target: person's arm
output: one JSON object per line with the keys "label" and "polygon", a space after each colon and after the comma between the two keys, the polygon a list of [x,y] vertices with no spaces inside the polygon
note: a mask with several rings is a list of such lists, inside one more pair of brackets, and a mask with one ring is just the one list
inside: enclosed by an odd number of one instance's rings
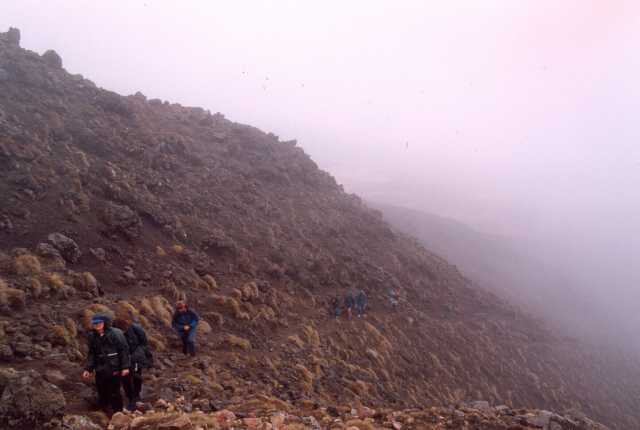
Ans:
{"label": "person's arm", "polygon": [[192,315],[192,317],[189,325],[191,330],[195,329],[199,321],[199,317],[197,313],[195,311],[191,311]]}
{"label": "person's arm", "polygon": [[96,366],[96,354],[94,344],[91,337],[89,339],[89,347],[85,369],[87,372],[91,372],[95,370]]}
{"label": "person's arm", "polygon": [[172,326],[175,331],[179,333],[182,329],[182,326],[178,323],[177,319],[178,315],[177,312],[173,314],[172,322]]}

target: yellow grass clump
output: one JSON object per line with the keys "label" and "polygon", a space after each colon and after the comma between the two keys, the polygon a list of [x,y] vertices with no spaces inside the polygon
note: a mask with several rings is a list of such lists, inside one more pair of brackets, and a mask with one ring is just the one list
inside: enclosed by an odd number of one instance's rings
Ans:
{"label": "yellow grass clump", "polygon": [[295,367],[298,371],[300,375],[303,389],[308,392],[312,391],[314,377],[312,372],[309,371],[304,365],[300,364],[296,364]]}
{"label": "yellow grass clump", "polygon": [[251,301],[259,297],[259,291],[257,286],[255,282],[248,282],[241,287],[241,296],[242,300]]}
{"label": "yellow grass clump", "polygon": [[97,291],[98,286],[98,282],[94,275],[90,272],[83,272],[82,274],[83,284],[86,289],[92,291]]}
{"label": "yellow grass clump", "polygon": [[155,252],[158,257],[163,257],[167,255],[165,250],[160,246],[156,246]]}
{"label": "yellow grass clump", "polygon": [[250,314],[242,310],[239,302],[234,297],[222,296],[213,294],[211,297],[215,304],[223,307],[229,311],[235,319],[242,320],[250,320]]}
{"label": "yellow grass clump", "polygon": [[198,385],[202,384],[202,382],[201,378],[194,374],[189,374],[185,376],[185,380],[194,385]]}
{"label": "yellow grass clump", "polygon": [[159,337],[153,334],[147,333],[147,335],[148,341],[151,347],[154,351],[165,351],[167,348],[165,341]]}
{"label": "yellow grass clump", "polygon": [[16,257],[14,264],[15,270],[17,274],[22,276],[31,275],[37,275],[42,271],[42,267],[38,257],[31,254],[24,254]]}
{"label": "yellow grass clump", "polygon": [[78,333],[77,326],[76,322],[72,319],[71,318],[67,318],[65,319],[65,323],[64,325],[71,337],[75,339],[77,337]]}
{"label": "yellow grass clump", "polygon": [[5,306],[10,306],[14,308],[24,308],[26,300],[26,295],[24,291],[17,289],[9,287],[6,282],[2,279],[0,279],[0,305]]}
{"label": "yellow grass clump", "polygon": [[140,314],[138,310],[129,302],[124,300],[120,300],[114,305],[115,311],[114,309],[115,318],[131,322],[132,321],[139,320]]}
{"label": "yellow grass clump", "polygon": [[65,284],[64,278],[58,273],[47,273],[49,274],[45,274],[45,278],[48,284],[52,289],[52,290],[57,291],[62,290]]}
{"label": "yellow grass clump", "polygon": [[299,348],[301,349],[304,348],[304,341],[297,335],[292,335],[288,337],[287,340],[295,345]]}
{"label": "yellow grass clump", "polygon": [[241,337],[229,334],[225,336],[223,343],[231,347],[235,347],[246,350],[252,348],[250,341]]}
{"label": "yellow grass clump", "polygon": [[171,298],[174,302],[177,301],[186,299],[186,294],[177,287],[173,282],[167,281],[163,287],[162,290],[165,295]]}
{"label": "yellow grass clump", "polygon": [[211,290],[217,289],[218,287],[217,282],[213,276],[209,274],[207,274],[202,277],[202,278],[209,286]]}
{"label": "yellow grass clump", "polygon": [[69,332],[64,326],[60,325],[53,325],[51,329],[53,336],[53,344],[61,346],[68,346],[72,345],[74,340],[72,336]]}
{"label": "yellow grass clump", "polygon": [[199,335],[203,335],[208,334],[212,332],[212,329],[209,323],[203,319],[200,319],[197,326],[197,334]]}
{"label": "yellow grass clump", "polygon": [[171,327],[173,313],[173,309],[167,299],[160,295],[156,295],[151,298],[144,298],[139,304],[140,312],[148,317],[154,317],[161,321],[166,327]]}
{"label": "yellow grass clump", "polygon": [[309,325],[308,325],[304,327],[303,332],[305,336],[308,343],[314,347],[319,347],[320,345],[320,337],[317,331],[313,326]]}
{"label": "yellow grass clump", "polygon": [[38,279],[34,277],[33,276],[30,280],[29,290],[34,298],[39,298],[42,294],[42,285]]}

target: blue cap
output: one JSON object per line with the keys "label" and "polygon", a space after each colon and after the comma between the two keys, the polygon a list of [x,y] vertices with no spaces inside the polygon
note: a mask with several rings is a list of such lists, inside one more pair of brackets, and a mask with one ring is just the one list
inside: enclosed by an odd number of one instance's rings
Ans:
{"label": "blue cap", "polygon": [[95,325],[102,322],[102,323],[106,323],[107,319],[107,316],[97,314],[92,316],[91,323],[93,325]]}

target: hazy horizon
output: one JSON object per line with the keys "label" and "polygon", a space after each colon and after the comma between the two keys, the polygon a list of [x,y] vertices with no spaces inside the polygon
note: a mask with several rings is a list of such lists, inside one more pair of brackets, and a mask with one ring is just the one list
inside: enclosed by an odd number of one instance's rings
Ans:
{"label": "hazy horizon", "polygon": [[22,46],[40,53],[56,49],[69,73],[80,73],[105,88],[129,95],[139,91],[148,96],[222,112],[231,120],[246,123],[299,142],[312,158],[350,191],[370,198],[459,220],[477,230],[504,235],[539,244],[534,253],[557,259],[618,324],[635,323],[635,303],[640,300],[637,258],[640,254],[640,200],[634,186],[640,182],[640,132],[636,118],[640,105],[640,4],[630,1],[412,2],[243,2],[234,3],[147,1],[82,2],[71,1],[25,1],[5,3],[0,28],[17,27],[22,31]]}

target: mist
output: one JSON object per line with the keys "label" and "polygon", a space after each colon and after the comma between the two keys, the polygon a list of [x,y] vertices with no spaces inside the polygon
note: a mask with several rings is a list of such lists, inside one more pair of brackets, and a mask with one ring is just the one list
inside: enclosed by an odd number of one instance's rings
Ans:
{"label": "mist", "polygon": [[[0,28],[17,27],[22,31],[22,46],[40,53],[52,48],[61,54],[67,71],[82,74],[100,86],[128,95],[140,91],[145,95],[221,112],[234,121],[250,124],[298,142],[322,168],[333,174],[346,190],[374,200],[453,218],[479,231],[515,239],[522,252],[560,268],[572,292],[592,304],[600,316],[595,324],[603,324],[615,334],[638,332],[640,321],[635,308],[640,301],[638,259],[640,252],[640,201],[636,187],[640,180],[640,130],[637,116],[640,111],[640,3],[630,1],[576,1],[336,2],[232,2],[113,1],[104,3],[77,1],[23,1],[2,3]],[[586,311],[584,325],[593,323]],[[581,308],[566,310],[580,316]],[[560,284],[557,293],[567,297]]]}

